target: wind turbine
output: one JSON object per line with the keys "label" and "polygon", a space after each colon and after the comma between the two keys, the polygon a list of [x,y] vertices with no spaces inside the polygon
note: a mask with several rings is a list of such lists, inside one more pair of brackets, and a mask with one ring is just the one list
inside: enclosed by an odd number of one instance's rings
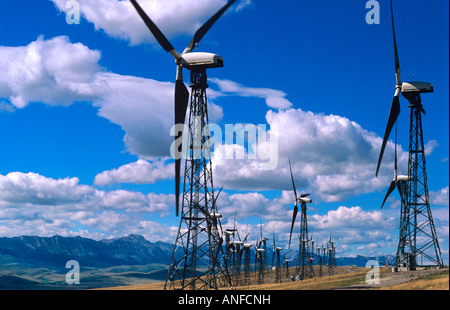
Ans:
{"label": "wind turbine", "polygon": [[273,230],[273,242],[272,261],[272,268],[274,265],[274,258],[276,257],[275,276],[275,283],[281,283],[281,266],[280,253],[282,249],[281,247],[277,247],[276,244],[275,234]]}
{"label": "wind turbine", "polygon": [[[217,212],[213,188],[212,167],[210,151],[206,139],[209,135],[207,102],[206,97],[207,80],[206,69],[223,67],[223,58],[217,54],[192,51],[215,23],[236,0],[231,0],[218,11],[196,31],[192,39],[181,54],[176,50],[161,31],[141,7],[136,0],[129,0],[163,49],[174,57],[176,63],[175,100],[175,126],[176,135],[174,146],[178,139],[185,140],[184,126],[190,98],[190,111],[188,119],[188,146],[181,143],[172,155],[175,155],[175,194],[176,216],[180,214],[180,202],[181,152],[186,151],[186,160],[180,224],[173,250],[165,287],[169,284],[170,288],[181,289],[188,287],[194,289],[211,288],[218,289],[218,280],[222,274],[231,285],[227,266],[223,267],[220,262],[219,254],[223,255],[222,236],[217,233],[217,227],[220,223],[220,216]],[[190,86],[192,90],[190,95],[183,81],[183,68],[190,71],[191,82]],[[208,261],[208,268],[197,269],[197,264]],[[185,213],[184,205],[188,207]]]}
{"label": "wind turbine", "polygon": [[289,243],[288,248],[290,248],[291,239],[292,235],[293,228],[295,223],[296,217],[298,213],[298,208],[297,203],[300,203],[302,207],[304,207],[306,213],[306,203],[310,203],[313,201],[309,198],[307,198],[310,194],[308,193],[297,196],[297,194],[291,166],[290,157],[289,160],[289,164],[291,177],[295,198],[294,207],[292,221],[291,225]]}
{"label": "wind turbine", "polygon": [[[431,263],[443,267],[443,262],[430,207],[428,189],[425,154],[422,125],[422,116],[425,112],[421,100],[421,94],[434,92],[433,84],[425,82],[412,81],[402,83],[400,75],[400,65],[395,31],[392,1],[390,3],[393,40],[396,83],[396,88],[389,115],[377,165],[376,174],[377,177],[387,141],[400,113],[400,93],[408,100],[411,111],[410,116],[409,145],[408,176],[397,176],[397,153],[396,146],[397,142],[395,137],[394,178],[384,199],[382,206],[397,186],[402,199],[402,205],[399,243],[396,261],[396,267],[403,267],[400,265],[407,265],[413,269],[417,266],[417,255],[425,256]],[[429,248],[434,248],[434,255],[427,252]]]}
{"label": "wind turbine", "polygon": [[[132,4],[144,22],[163,49],[174,57],[176,65],[175,100],[175,124],[184,124],[189,100],[189,93],[183,81],[183,68],[193,71],[199,68],[214,68],[223,67],[223,58],[217,54],[201,52],[192,52],[206,34],[214,24],[236,0],[231,0],[216,13],[204,24],[196,31],[192,39],[181,54],[176,50],[161,31],[139,5],[136,0],[130,0]],[[176,184],[175,189],[176,197],[176,214],[178,217],[179,210],[180,176],[181,158],[175,158],[175,180]],[[182,136],[183,132],[181,130],[175,140]],[[182,144],[179,145],[181,150]]]}
{"label": "wind turbine", "polygon": [[313,201],[309,198],[306,198],[310,195],[309,193],[298,196],[297,195],[295,184],[292,172],[291,164],[289,158],[289,164],[292,182],[294,191],[295,199],[294,210],[291,227],[289,243],[289,248],[290,246],[292,232],[295,222],[296,217],[298,210],[297,203],[301,203],[301,221],[299,243],[299,254],[296,269],[296,276],[303,280],[305,275],[305,266],[310,264],[308,252],[308,239],[307,210],[307,203],[311,203]]}

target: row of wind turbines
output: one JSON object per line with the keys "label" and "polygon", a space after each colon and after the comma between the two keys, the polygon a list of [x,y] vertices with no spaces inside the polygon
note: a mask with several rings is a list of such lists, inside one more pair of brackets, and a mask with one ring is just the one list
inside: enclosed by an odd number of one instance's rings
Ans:
{"label": "row of wind turbines", "polygon": [[[193,38],[181,54],[175,49],[161,31],[140,6],[136,0],[130,0],[142,19],[164,50],[174,57],[176,66],[175,99],[175,124],[183,124],[187,121],[188,133],[179,130],[175,140],[187,134],[189,138],[186,154],[183,191],[180,195],[181,177],[181,155],[182,145],[176,150],[175,163],[175,179],[176,215],[180,217],[180,223],[166,283],[167,288],[182,289],[217,288],[221,276],[232,286],[227,264],[223,265],[221,257],[241,257],[252,247],[244,241],[233,240],[232,248],[223,247],[224,239],[232,236],[221,230],[221,216],[216,207],[217,196],[214,192],[210,154],[204,154],[204,144],[208,142],[198,136],[208,124],[208,116],[206,90],[207,84],[207,69],[223,67],[223,58],[217,54],[201,52],[193,52],[214,23],[232,6],[235,0],[229,1],[195,32]],[[400,225],[400,237],[397,255],[396,266],[407,265],[413,269],[417,264],[417,255],[425,255],[439,266],[443,264],[429,204],[421,115],[424,111],[420,95],[435,91],[430,83],[413,81],[401,83],[400,69],[394,25],[394,18],[391,1],[392,30],[394,41],[394,52],[396,83],[396,88],[377,165],[376,176],[378,174],[386,145],[393,127],[396,123],[400,110],[400,93],[408,100],[411,110],[408,176],[397,175],[397,157],[395,145],[394,177],[382,205],[397,187],[400,194],[402,203]],[[299,210],[301,219],[299,243],[299,257],[302,261],[297,263],[297,267],[296,276],[304,278],[310,265],[307,213],[307,205],[312,202],[309,193],[297,195],[291,165],[289,160],[291,178],[295,197],[288,249],[291,242],[294,224]],[[255,248],[256,261],[261,261],[260,265],[264,267],[266,260],[266,239],[261,236]],[[190,94],[183,81],[183,69],[189,70],[191,79]],[[277,256],[277,266],[281,249],[275,246],[274,237],[273,258]],[[209,267],[201,271],[196,265],[206,261]],[[417,240],[424,236],[428,241],[423,245],[418,244]],[[429,248],[434,248],[436,255],[427,254]],[[334,257],[334,244],[332,250]]]}
{"label": "row of wind turbines", "polygon": [[[286,281],[297,281],[315,277],[314,266],[318,266],[318,276],[321,277],[325,275],[324,269],[326,266],[328,275],[332,275],[334,272],[336,248],[331,236],[325,247],[324,245],[315,247],[315,242],[311,233],[305,241],[298,236],[301,252],[298,252],[295,262],[295,272],[291,277],[290,272],[290,264],[293,260],[286,257],[296,258],[295,251],[287,249],[284,254],[282,247],[277,246],[275,231],[272,232],[272,250],[267,242],[271,240],[263,235],[263,226],[260,222],[260,232],[258,237],[253,244],[248,239],[250,233],[247,233],[242,240],[235,224],[233,228],[229,228],[224,231],[225,237],[224,263],[227,264],[233,286],[248,286],[252,284],[264,284],[268,275],[274,283],[281,283]],[[271,265],[268,259],[271,250],[272,254]],[[252,250],[254,255],[253,266],[251,262]]]}

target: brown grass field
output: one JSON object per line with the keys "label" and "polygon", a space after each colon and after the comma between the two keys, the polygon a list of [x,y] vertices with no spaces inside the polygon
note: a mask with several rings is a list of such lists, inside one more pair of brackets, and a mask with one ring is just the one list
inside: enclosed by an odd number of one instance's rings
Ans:
{"label": "brown grass field", "polygon": [[[256,284],[254,272],[251,278],[251,285],[245,286],[234,286],[233,289],[238,290],[337,290],[360,289],[371,290],[375,289],[388,290],[449,290],[449,277],[448,268],[439,270],[429,270],[391,273],[390,268],[380,268],[380,284],[376,285],[369,285],[365,283],[366,275],[369,269],[360,267],[347,266],[343,267],[336,267],[333,275],[329,276],[317,277],[293,282],[284,277],[282,283],[275,283],[275,275],[274,271],[267,271],[265,275],[265,283],[260,285]],[[104,288],[100,290],[164,290],[164,282],[157,283]],[[315,265],[315,274],[318,276],[319,270]],[[294,273],[295,268],[291,268],[290,275]],[[223,290],[229,290],[229,287],[224,287]],[[324,268],[324,275],[328,271]]]}

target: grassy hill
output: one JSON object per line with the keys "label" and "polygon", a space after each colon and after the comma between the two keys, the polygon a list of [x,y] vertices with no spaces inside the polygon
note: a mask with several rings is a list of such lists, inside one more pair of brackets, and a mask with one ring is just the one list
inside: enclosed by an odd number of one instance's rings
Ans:
{"label": "grassy hill", "polygon": [[[362,267],[348,266],[343,267],[335,267],[335,274],[330,276],[317,277],[300,281],[291,281],[288,279],[283,279],[283,283],[274,283],[274,272],[270,271],[266,272],[265,279],[265,283],[260,285],[256,284],[255,276],[253,274],[251,285],[245,286],[235,286],[234,289],[241,290],[328,290],[355,289],[372,289],[395,290],[449,290],[449,274],[447,269],[424,271],[415,271],[399,273],[392,273],[390,268],[381,268],[380,281],[380,285],[367,285],[365,281],[368,269]],[[164,282],[159,283],[101,288],[108,290],[164,290]],[[398,284],[394,284],[400,281],[406,281]],[[226,286],[223,290],[230,290]],[[289,272],[293,274],[294,268]]]}

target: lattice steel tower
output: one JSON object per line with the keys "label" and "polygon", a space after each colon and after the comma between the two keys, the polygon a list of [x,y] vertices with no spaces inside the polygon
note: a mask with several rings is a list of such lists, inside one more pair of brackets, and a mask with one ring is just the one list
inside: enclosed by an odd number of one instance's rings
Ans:
{"label": "lattice steel tower", "polygon": [[[230,284],[228,270],[222,247],[223,240],[220,230],[220,217],[215,204],[213,184],[211,157],[208,141],[209,136],[208,127],[208,117],[206,91],[207,85],[206,69],[197,70],[191,70],[191,92],[190,109],[188,125],[189,130],[188,135],[190,150],[185,162],[184,183],[182,197],[181,219],[169,270],[166,286],[170,289],[218,289],[218,276],[225,277]],[[220,264],[223,260],[226,264]]]}
{"label": "lattice steel tower", "polygon": [[330,239],[327,245],[327,250],[328,258],[327,256],[328,262],[328,275],[330,276],[334,274],[335,258],[335,248],[334,243],[335,243],[331,238],[331,233],[330,235]]}
{"label": "lattice steel tower", "polygon": [[443,266],[443,262],[430,206],[429,199],[425,154],[421,116],[423,108],[420,97],[420,92],[413,95],[406,95],[410,103],[411,112],[410,117],[409,146],[408,175],[408,179],[405,192],[407,193],[406,200],[406,209],[403,216],[404,226],[401,228],[399,248],[403,249],[403,253],[410,253],[410,256],[405,255],[396,258],[396,265],[400,266],[406,263],[411,269],[423,264],[418,261],[419,256],[426,259],[432,265]]}
{"label": "lattice steel tower", "polygon": [[[281,271],[282,273],[281,262],[281,252],[282,248],[281,247],[277,247],[276,244],[275,234],[273,231],[273,240],[272,259],[272,267],[276,268],[275,269],[275,283],[280,283],[282,282]],[[274,267],[274,260],[275,259],[276,264]]]}
{"label": "lattice steel tower", "polygon": [[242,285],[247,286],[251,284],[251,267],[250,262],[251,264],[251,258],[250,254],[251,244],[247,243],[244,243],[243,248],[244,254],[244,273]]}
{"label": "lattice steel tower", "polygon": [[297,195],[291,164],[289,158],[289,165],[292,183],[295,197],[293,214],[290,232],[289,245],[290,246],[293,228],[294,226],[298,211],[298,203],[302,204],[301,205],[301,221],[299,241],[299,251],[295,273],[295,277],[302,280],[306,277],[305,269],[309,264],[310,268],[310,272],[308,276],[312,277],[313,275],[312,261],[309,252],[308,248],[309,246],[308,233],[307,216],[306,212],[307,208],[307,203],[312,203],[312,200],[307,197],[311,195],[309,193]]}
{"label": "lattice steel tower", "polygon": [[[307,209],[306,204],[312,202],[311,199],[302,197],[300,201],[301,203],[301,221],[299,243],[300,241],[299,248],[299,252],[295,274],[302,280],[306,277],[313,277],[312,263],[309,250],[308,251],[309,246],[308,231],[307,216],[306,211]],[[307,268],[309,267],[309,273]]]}

